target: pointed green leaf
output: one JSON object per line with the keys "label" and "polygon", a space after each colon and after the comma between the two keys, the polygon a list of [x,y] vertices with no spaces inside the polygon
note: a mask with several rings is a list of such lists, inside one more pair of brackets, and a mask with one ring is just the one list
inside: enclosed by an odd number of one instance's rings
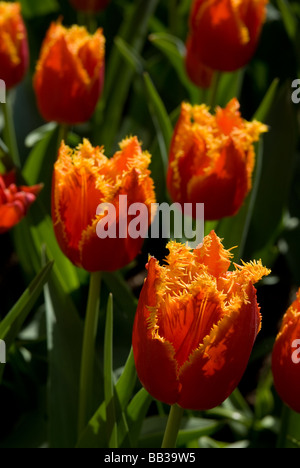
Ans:
{"label": "pointed green leaf", "polygon": [[150,113],[152,117],[154,124],[156,128],[161,154],[163,165],[166,174],[168,162],[168,155],[172,137],[173,133],[173,128],[170,119],[163,102],[156,89],[148,73],[144,73],[144,79],[146,90],[146,95],[149,107]]}
{"label": "pointed green leaf", "polygon": [[0,338],[6,342],[7,348],[9,348],[18,334],[25,320],[42,292],[44,285],[48,281],[50,273],[53,267],[53,262],[49,262],[40,272],[32,282],[15,305],[0,324]]}

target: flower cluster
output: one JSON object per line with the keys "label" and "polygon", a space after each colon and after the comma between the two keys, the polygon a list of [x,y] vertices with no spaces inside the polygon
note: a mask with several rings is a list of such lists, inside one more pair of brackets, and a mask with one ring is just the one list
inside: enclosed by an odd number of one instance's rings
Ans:
{"label": "flower cluster", "polygon": [[[261,314],[254,285],[271,272],[259,261],[232,265],[232,252],[224,248],[216,227],[194,251],[187,244],[171,241],[166,245],[169,252],[163,265],[151,255],[146,267],[147,273],[139,299],[132,334],[132,345],[137,374],[143,386],[157,401],[201,412],[216,407],[226,400],[238,385],[246,369],[253,346],[261,327]],[[90,132],[91,138],[82,138],[82,143],[72,146],[69,140],[60,138],[57,152],[53,152],[53,166],[51,213],[56,240],[63,254],[76,266],[90,273],[111,272],[122,269],[135,260],[142,250],[145,236],[133,238],[128,234],[132,218],[119,202],[120,196],[126,195],[127,207],[141,203],[149,209],[146,229],[153,223],[151,205],[156,203],[155,185],[150,171],[151,163],[157,163],[136,136],[125,137],[113,155],[108,159],[104,147],[91,144],[94,134]],[[180,205],[191,204],[194,218],[198,202],[205,206],[205,221],[217,221],[237,215],[252,189],[252,180],[256,162],[255,145],[269,129],[262,122],[244,120],[239,101],[235,96],[223,107],[210,108],[207,102],[194,105],[183,101],[170,146],[165,180],[171,200]],[[55,122],[61,129],[91,122],[103,93],[105,79],[106,39],[102,27],[91,34],[84,25],[63,26],[63,18],[51,23],[44,38],[33,76],[33,87],[40,116],[47,122]],[[187,74],[197,87],[210,88],[216,72],[231,72],[246,66],[254,56],[266,17],[267,0],[193,0],[191,7],[186,44],[185,66]],[[273,349],[272,366],[275,387],[283,401],[300,413],[299,397],[300,387],[299,366],[291,357],[293,345],[300,337],[300,289],[297,298],[285,315]],[[10,90],[22,82],[28,69],[29,53],[27,34],[19,3],[0,2],[0,78]],[[42,189],[42,183],[34,186],[17,185],[16,171],[8,171],[0,177],[0,234],[7,232],[22,220]],[[110,203],[115,209],[116,232],[120,223],[126,229],[122,236],[98,238],[97,227],[107,214],[98,207]],[[70,0],[71,6],[80,12],[79,17],[90,19],[110,5],[110,0]],[[91,128],[87,125],[80,127],[81,132]],[[9,147],[8,157],[12,156],[13,148]],[[132,58],[127,49],[127,58]]]}

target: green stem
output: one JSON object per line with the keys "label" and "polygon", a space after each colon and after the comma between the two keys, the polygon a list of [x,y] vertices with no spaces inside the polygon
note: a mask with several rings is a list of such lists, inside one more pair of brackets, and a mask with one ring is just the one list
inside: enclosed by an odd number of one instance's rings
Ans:
{"label": "green stem", "polygon": [[78,437],[82,433],[88,421],[90,415],[88,409],[89,402],[91,402],[92,394],[93,382],[94,364],[95,346],[98,323],[99,316],[101,284],[101,272],[91,273],[90,281],[89,294],[85,322],[82,353],[80,383],[79,406],[78,429]]}
{"label": "green stem", "polygon": [[177,0],[169,0],[169,22],[171,34],[176,35],[177,33],[177,22],[178,18],[177,13]]}
{"label": "green stem", "polygon": [[58,139],[58,150],[60,146],[62,141],[64,141],[66,144],[67,142],[67,140],[69,128],[68,125],[64,124],[60,124],[59,126]]}
{"label": "green stem", "polygon": [[4,141],[8,148],[10,153],[11,158],[13,162],[14,166],[20,169],[21,168],[21,164],[18,147],[17,142],[13,117],[11,106],[9,100],[9,95],[7,98],[7,102],[2,104],[3,113],[5,126],[3,134],[4,138]]}
{"label": "green stem", "polygon": [[277,442],[277,448],[285,448],[285,445],[287,437],[288,429],[289,425],[290,413],[291,410],[283,403],[281,418],[281,422],[279,434]]}
{"label": "green stem", "polygon": [[167,448],[169,449],[176,448],[176,443],[180,425],[184,410],[176,404],[171,407],[171,408],[163,440],[162,447],[160,448]]}
{"label": "green stem", "polygon": [[212,111],[214,109],[217,103],[217,96],[222,73],[217,71],[217,72],[214,73],[213,81],[210,93],[209,101],[209,105]]}
{"label": "green stem", "polygon": [[92,12],[78,12],[78,24],[82,26],[87,27],[86,28],[90,34],[94,34],[98,28],[97,17],[95,13],[96,12],[90,11]]}

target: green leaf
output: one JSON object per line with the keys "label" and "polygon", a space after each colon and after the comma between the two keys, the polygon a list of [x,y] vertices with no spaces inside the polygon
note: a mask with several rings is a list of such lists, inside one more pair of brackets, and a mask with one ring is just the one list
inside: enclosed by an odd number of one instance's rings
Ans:
{"label": "green leaf", "polygon": [[83,336],[83,324],[78,315],[70,296],[64,290],[57,275],[53,272],[44,290],[46,313],[48,358],[49,362],[48,403],[49,444],[53,448],[71,448],[75,446],[77,437],[77,430],[79,390],[80,365],[81,361],[81,352]]}
{"label": "green leaf", "polygon": [[45,283],[48,281],[50,273],[53,267],[53,262],[49,262],[40,272],[32,282],[15,305],[10,311],[0,324],[0,339],[6,342],[7,349],[11,346],[20,331],[23,324],[34,305],[41,294]]}
{"label": "green leaf", "polygon": [[280,80],[276,78],[277,79],[274,79],[269,88],[264,98],[259,107],[255,113],[252,120],[256,120],[263,123],[266,123],[266,119],[267,119],[270,112],[272,106],[276,97]]}
{"label": "green leaf", "polygon": [[[107,68],[104,91],[97,110],[94,117],[96,130],[94,134],[94,138],[97,143],[104,146],[109,154],[112,150],[118,136],[119,128],[124,108],[135,73],[131,65],[126,61],[124,64],[124,57],[116,44],[113,48],[110,55]],[[130,47],[131,53],[140,54],[145,42],[148,30],[148,23],[158,4],[158,0],[139,0],[134,4],[127,7],[124,11],[124,20],[117,35],[120,38]]]}
{"label": "green leaf", "polygon": [[[29,134],[27,136],[25,140],[25,143],[26,147],[30,148],[34,147],[37,143],[44,139],[48,134],[56,129],[57,125],[56,123],[52,122],[50,122],[34,130]],[[28,160],[27,163],[28,165]]]}
{"label": "green leaf", "polygon": [[164,169],[166,174],[168,162],[168,154],[171,141],[173,133],[173,128],[169,117],[163,102],[158,93],[148,73],[144,73],[144,79],[146,90],[146,95],[150,111],[154,124],[156,128],[161,154]]}
{"label": "green leaf", "polygon": [[[212,435],[222,427],[224,423],[219,421],[192,417],[182,419],[181,429],[178,434],[177,445],[179,447],[185,446],[188,442],[200,437]],[[143,424],[141,435],[139,442],[139,446],[143,448],[160,447],[163,439],[164,432],[167,422],[167,417],[155,416],[146,419]]]}
{"label": "green leaf", "polygon": [[300,415],[288,407],[283,403],[282,408],[282,412],[280,421],[279,434],[277,444],[277,448],[300,448]]}
{"label": "green leaf", "polygon": [[297,20],[294,14],[288,1],[284,0],[277,0],[278,7],[281,13],[283,22],[285,26],[287,33],[289,37],[292,41],[295,41],[296,37],[298,24],[297,25]]}
{"label": "green leaf", "polygon": [[186,51],[185,44],[178,38],[167,33],[157,33],[149,35],[149,39],[153,45],[159,49],[167,58],[170,62],[174,68],[176,72],[179,79],[189,94],[190,100],[193,103],[197,103],[200,94],[199,92],[199,88],[194,85],[189,79],[185,68],[184,59]]}
{"label": "green leaf", "polygon": [[[47,257],[50,260],[55,260],[53,270],[64,290],[70,294],[79,289],[81,285],[79,274],[79,272],[62,252],[57,242],[54,232],[52,220],[38,199],[31,208],[27,216],[23,221],[23,233],[26,228],[28,243],[36,254],[37,256],[41,251],[43,246],[46,246]],[[23,248],[22,238],[16,246],[18,251],[22,252]]]}
{"label": "green leaf", "polygon": [[262,420],[266,416],[272,414],[274,407],[274,399],[272,391],[272,386],[273,382],[272,373],[270,370],[269,372],[265,374],[261,377],[259,381],[256,389],[255,410],[255,414],[256,418]]}
{"label": "green leaf", "polygon": [[114,42],[119,51],[127,62],[137,74],[142,74],[145,68],[144,61],[140,55],[125,42],[126,41],[119,37],[116,37]]}
{"label": "green leaf", "polygon": [[[116,419],[118,426],[118,439],[119,445],[120,447],[128,434],[128,426],[126,422],[125,410],[131,397],[136,384],[136,372],[132,348],[131,349],[123,371],[115,387],[115,403]],[[77,448],[107,448],[106,439],[106,406],[104,401],[99,407],[83,432],[77,444]]]}
{"label": "green leaf", "polygon": [[127,317],[129,322],[133,323],[137,307],[138,302],[125,280],[123,276],[120,272],[114,272],[110,273],[106,272],[103,275],[103,280],[111,293],[113,294],[115,302],[120,306],[121,310],[123,310]]}
{"label": "green leaf", "polygon": [[26,18],[30,19],[35,17],[42,16],[58,12],[60,9],[59,3],[55,0],[45,0],[38,2],[30,0],[20,0],[22,7],[22,13]]}
{"label": "green leaf", "polygon": [[[37,142],[33,147],[26,161],[22,174],[27,184],[32,185],[43,182],[44,186],[42,191],[39,196],[39,199],[43,204],[49,215],[50,213],[50,207],[53,169],[57,156],[57,146],[59,129],[56,125],[54,129],[46,131],[45,129],[44,137]],[[34,138],[37,138],[36,133]]]}
{"label": "green leaf", "polygon": [[130,443],[133,448],[138,446],[138,441],[143,423],[149,409],[151,403],[153,399],[143,387],[135,396],[130,403],[126,412],[126,414],[129,430],[129,435]]}
{"label": "green leaf", "polygon": [[264,155],[262,161],[260,180],[259,186],[255,188],[256,194],[255,205],[253,202],[253,209],[247,237],[247,242],[245,242],[245,254],[246,260],[253,257],[262,258],[263,263],[268,263],[272,261],[272,252],[274,248],[274,243],[282,229],[284,213],[286,211],[290,193],[290,186],[293,174],[294,164],[296,155],[297,133],[296,111],[291,101],[290,92],[290,84],[288,81],[280,90],[270,109],[266,122],[269,126],[270,130],[264,137]]}

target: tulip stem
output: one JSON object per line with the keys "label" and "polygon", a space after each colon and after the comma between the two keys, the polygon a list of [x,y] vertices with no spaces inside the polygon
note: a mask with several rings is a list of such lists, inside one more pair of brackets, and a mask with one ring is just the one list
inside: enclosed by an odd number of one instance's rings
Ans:
{"label": "tulip stem", "polygon": [[[19,153],[16,136],[14,122],[10,102],[7,102],[2,105],[4,121],[5,126],[4,129],[4,140],[7,146],[10,153],[10,156],[15,166],[20,169],[21,165]],[[9,96],[6,98],[9,99]]]}
{"label": "tulip stem", "polygon": [[281,422],[279,434],[277,442],[277,448],[285,448],[285,445],[288,431],[290,416],[290,410],[287,405],[283,403],[281,418]]}
{"label": "tulip stem", "polygon": [[60,124],[59,126],[58,141],[58,150],[63,140],[67,145],[67,140],[69,128],[68,125],[64,124]]}
{"label": "tulip stem", "polygon": [[184,410],[176,404],[171,407],[169,415],[167,424],[164,436],[162,446],[161,448],[167,448],[169,449],[176,448],[176,443],[180,426],[180,425]]}
{"label": "tulip stem", "polygon": [[90,416],[88,409],[90,403],[92,399],[94,364],[95,346],[98,324],[100,304],[101,280],[101,272],[91,273],[88,301],[85,322],[83,342],[82,353],[81,367],[80,384],[79,403],[78,430],[78,436],[80,436],[86,425]]}
{"label": "tulip stem", "polygon": [[218,91],[221,78],[222,74],[221,72],[216,71],[214,74],[213,78],[213,82],[211,88],[209,100],[209,105],[212,111],[214,109],[217,103]]}

